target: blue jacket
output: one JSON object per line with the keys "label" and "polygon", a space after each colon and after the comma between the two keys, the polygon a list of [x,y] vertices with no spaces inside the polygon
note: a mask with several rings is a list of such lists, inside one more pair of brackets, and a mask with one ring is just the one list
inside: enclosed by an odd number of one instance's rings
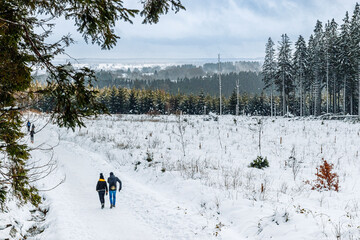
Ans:
{"label": "blue jacket", "polygon": [[123,189],[122,188],[122,184],[121,180],[114,175],[115,174],[110,173],[110,177],[108,178],[109,190],[112,191],[116,191],[117,189],[117,182],[119,182],[119,190]]}

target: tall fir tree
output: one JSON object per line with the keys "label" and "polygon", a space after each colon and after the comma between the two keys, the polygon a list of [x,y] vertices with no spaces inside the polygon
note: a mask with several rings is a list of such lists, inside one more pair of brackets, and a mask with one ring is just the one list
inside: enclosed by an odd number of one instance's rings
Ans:
{"label": "tall fir tree", "polygon": [[276,76],[275,83],[279,92],[281,92],[282,98],[282,114],[285,115],[289,106],[290,95],[294,93],[294,85],[292,73],[293,73],[292,68],[292,58],[291,45],[290,40],[287,34],[282,34],[282,39],[279,43],[278,52],[278,60]]}
{"label": "tall fir tree", "polygon": [[205,114],[203,113],[207,114],[203,111],[206,111],[204,107],[205,107],[205,96],[203,90],[201,90],[201,91],[197,98],[198,99],[197,102],[196,113],[199,114]]}
{"label": "tall fir tree", "polygon": [[312,59],[313,61],[311,65],[313,69],[314,77],[313,87],[314,111],[314,115],[321,115],[322,92],[323,84],[326,74],[325,59],[324,40],[324,36],[322,23],[318,20],[315,26],[314,32],[313,47],[313,55]]}
{"label": "tall fir tree", "polygon": [[236,114],[237,100],[237,93],[235,89],[234,89],[229,99],[227,108],[229,113],[230,114],[234,115]]}
{"label": "tall fir tree", "polygon": [[262,67],[262,72],[263,80],[265,84],[265,88],[270,88],[271,100],[270,109],[271,107],[271,116],[273,116],[273,98],[274,82],[276,75],[276,66],[275,53],[274,44],[271,38],[269,38],[267,44],[266,43],[265,58],[264,63]]}
{"label": "tall fir tree", "polygon": [[348,87],[351,70],[352,67],[351,50],[350,25],[348,12],[346,12],[346,14],[340,27],[340,34],[338,40],[339,53],[338,60],[338,70],[340,74],[343,78],[342,87],[343,91],[342,96],[343,100],[342,109],[343,114],[347,114],[349,112],[348,103]]}
{"label": "tall fir tree", "polygon": [[299,98],[299,112],[300,116],[304,116],[304,104],[305,100],[304,95],[304,80],[306,72],[306,70],[309,66],[308,61],[308,53],[306,45],[305,39],[300,35],[296,43],[295,44],[295,49],[293,63],[293,68],[294,72],[293,74],[296,80]]}
{"label": "tall fir tree", "polygon": [[309,67],[307,68],[306,75],[305,85],[306,91],[309,93],[307,94],[308,102],[307,111],[309,115],[314,114],[314,107],[315,103],[314,99],[315,93],[314,95],[315,75],[315,70],[314,66],[316,59],[316,46],[313,34],[311,34],[308,41],[308,57]]}
{"label": "tall fir tree", "polygon": [[339,89],[337,78],[338,80],[338,72],[337,65],[339,53],[339,49],[337,45],[338,41],[338,25],[333,18],[327,25],[325,31],[326,44],[327,44],[326,48],[327,58],[327,75],[329,83],[329,90],[331,110],[333,113],[337,113],[337,105],[339,93]]}
{"label": "tall fir tree", "polygon": [[127,91],[123,88],[119,87],[117,90],[117,94],[115,98],[115,103],[117,111],[117,113],[124,114],[128,112],[127,107]]}
{"label": "tall fir tree", "polygon": [[157,113],[164,114],[166,113],[166,108],[165,110],[166,105],[165,100],[166,102],[166,96],[164,91],[162,90],[157,90],[155,94],[156,95],[156,99],[155,102],[156,100],[155,109],[159,112]]}
{"label": "tall fir tree", "polygon": [[127,109],[130,114],[138,114],[139,112],[138,101],[137,97],[137,93],[136,89],[132,88],[134,89],[131,89],[129,96]]}
{"label": "tall fir tree", "polygon": [[110,89],[109,100],[109,110],[111,114],[114,114],[119,113],[118,103],[117,101],[118,89],[114,86]]}
{"label": "tall fir tree", "polygon": [[356,111],[359,116],[360,116],[360,7],[359,3],[356,3],[350,25],[351,50],[351,57],[353,65],[352,74],[352,84],[351,89],[353,90],[352,93],[352,98],[350,99],[355,99],[356,96],[357,98],[357,103],[352,104],[352,110]]}

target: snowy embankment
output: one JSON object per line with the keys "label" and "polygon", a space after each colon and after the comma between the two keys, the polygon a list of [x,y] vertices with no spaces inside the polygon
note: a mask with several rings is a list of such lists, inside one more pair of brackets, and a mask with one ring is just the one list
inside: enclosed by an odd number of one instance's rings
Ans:
{"label": "snowy embankment", "polygon": [[[327,121],[304,119],[262,118],[261,145],[261,155],[269,159],[270,167],[263,170],[248,168],[249,163],[259,155],[259,118],[224,116],[217,121],[204,121],[202,116],[143,116],[106,116],[86,122],[87,127],[74,132],[49,125],[35,137],[37,143],[45,142],[50,146],[58,145],[54,150],[54,157],[58,163],[58,168],[51,176],[39,183],[39,188],[50,188],[66,177],[66,181],[54,190],[45,193],[46,201],[50,208],[46,221],[47,228],[40,239],[145,239],[246,239],[350,239],[359,239],[360,220],[359,216],[360,186],[358,182],[360,171],[359,152],[360,124],[340,121]],[[117,207],[110,210],[107,197],[106,208],[102,210],[94,187],[101,171],[107,176],[111,170],[123,181],[123,189],[117,196]],[[339,175],[340,192],[318,192],[311,189],[311,185],[305,182],[315,180],[316,169],[322,162],[322,158],[334,164],[334,171]],[[33,158],[43,159],[50,158],[43,151],[34,150]],[[38,120],[41,125],[46,120]]]}

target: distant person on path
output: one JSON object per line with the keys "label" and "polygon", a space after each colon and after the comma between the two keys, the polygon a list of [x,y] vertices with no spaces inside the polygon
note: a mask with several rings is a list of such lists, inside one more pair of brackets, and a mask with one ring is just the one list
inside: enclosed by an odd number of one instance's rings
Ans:
{"label": "distant person on path", "polygon": [[27,126],[28,132],[30,132],[30,128],[31,124],[29,120],[28,119]]}
{"label": "distant person on path", "polygon": [[121,191],[122,187],[122,183],[119,178],[116,177],[113,173],[114,172],[110,172],[110,177],[108,179],[110,197],[110,204],[111,204],[110,208],[116,207],[115,206],[116,200],[116,196],[117,182],[119,182],[119,192]]}
{"label": "distant person on path", "polygon": [[35,132],[35,125],[33,123],[31,129],[32,130]]}
{"label": "distant person on path", "polygon": [[31,143],[34,143],[34,136],[35,132],[33,128],[30,132],[30,135]]}
{"label": "distant person on path", "polygon": [[96,186],[96,190],[98,193],[101,204],[101,208],[103,209],[104,208],[104,204],[105,202],[104,197],[105,193],[108,194],[108,189],[107,184],[102,173],[100,173],[100,177],[98,181]]}

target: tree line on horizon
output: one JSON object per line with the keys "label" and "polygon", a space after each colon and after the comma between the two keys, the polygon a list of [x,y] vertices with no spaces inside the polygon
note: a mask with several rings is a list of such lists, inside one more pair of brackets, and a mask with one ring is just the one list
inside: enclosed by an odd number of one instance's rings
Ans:
{"label": "tree line on horizon", "polygon": [[274,43],[270,37],[266,43],[265,60],[262,69],[262,74],[266,89],[270,90],[270,107],[271,115],[273,115],[274,104],[272,99],[276,95],[280,97],[282,114],[285,115],[288,111],[293,114],[301,116],[310,115],[319,115],[324,113],[343,114],[359,114],[360,104],[360,26],[360,8],[357,2],[351,19],[347,11],[340,27],[334,19],[323,24],[319,19],[316,23],[314,31],[306,42],[303,36],[300,35],[295,43],[294,53],[291,48],[291,43],[287,34],[282,35],[277,47],[277,53],[275,52]]}
{"label": "tree line on horizon", "polygon": [[[194,94],[196,95],[202,92],[214,96],[219,96],[219,83],[218,74],[209,75],[189,78],[177,79],[175,82],[168,79],[164,80],[156,80],[148,81],[140,80],[118,79],[114,82],[113,86],[117,86],[129,88],[152,90],[163,90],[171,94]],[[261,94],[264,87],[262,80],[261,74],[254,72],[247,71],[238,73],[234,72],[221,74],[222,84],[222,95],[228,98],[236,87],[236,81],[239,80],[239,90],[242,94],[245,92],[252,95],[255,94]]]}
{"label": "tree line on horizon", "polygon": [[[184,94],[180,93],[174,94],[169,93],[163,90],[137,89],[133,88],[113,87],[98,88],[97,101],[105,106],[111,114],[175,114],[181,112],[185,114],[196,115],[200,115],[212,113],[218,114],[220,109],[219,97],[204,93],[203,91],[198,94]],[[259,95],[251,95],[244,93],[239,96],[239,113],[247,115],[270,115],[270,98],[263,93]],[[32,108],[36,109],[42,112],[52,112],[53,108],[56,104],[56,100],[50,96],[43,96],[32,103]],[[222,110],[223,114],[236,114],[237,100],[237,93],[234,88],[232,94],[228,97],[222,97]],[[277,97],[276,102],[280,102]]]}

